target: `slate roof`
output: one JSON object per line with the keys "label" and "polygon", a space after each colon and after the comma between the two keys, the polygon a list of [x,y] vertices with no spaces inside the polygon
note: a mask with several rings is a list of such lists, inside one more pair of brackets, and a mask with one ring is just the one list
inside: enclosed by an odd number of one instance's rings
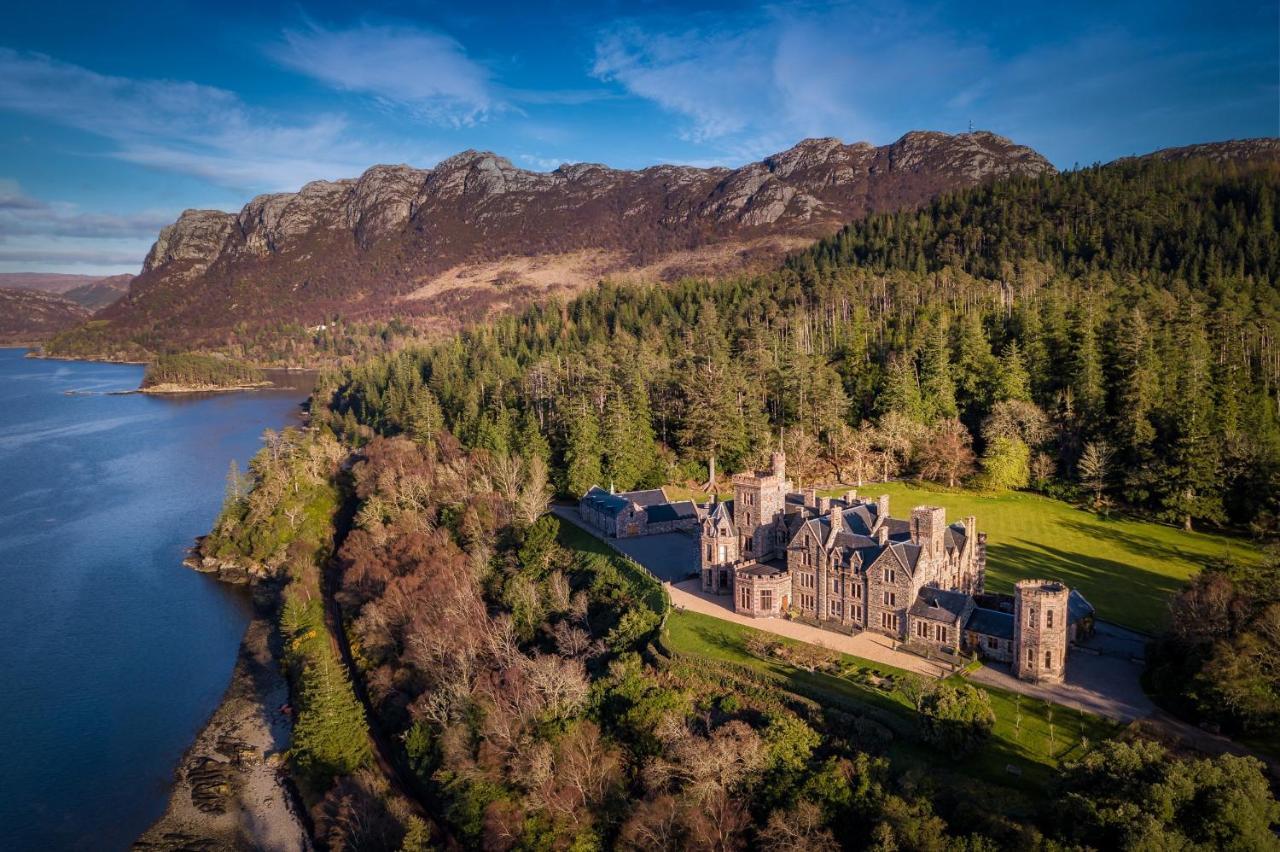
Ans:
{"label": "slate roof", "polygon": [[963,593],[948,591],[932,587],[925,587],[920,589],[916,600],[912,605],[909,612],[912,616],[923,617],[931,620],[952,623],[962,614],[971,599],[969,595]]}
{"label": "slate roof", "polygon": [[695,505],[690,501],[680,501],[675,503],[667,503],[645,506],[647,521],[652,523],[665,522],[696,517],[697,513]]}
{"label": "slate roof", "polygon": [[661,489],[649,489],[623,493],[617,496],[622,497],[642,507],[646,507],[668,503],[667,499],[664,493]]}
{"label": "slate roof", "polygon": [[583,497],[580,501],[602,514],[615,516],[624,510],[629,504],[629,500],[622,495],[613,494],[597,486],[593,486]]}
{"label": "slate roof", "polygon": [[965,630],[993,637],[1012,640],[1013,636],[1013,614],[982,608],[974,608],[965,626]]}
{"label": "slate roof", "polygon": [[1068,602],[1068,623],[1073,624],[1087,617],[1094,615],[1095,609],[1079,591],[1072,589],[1069,595]]}

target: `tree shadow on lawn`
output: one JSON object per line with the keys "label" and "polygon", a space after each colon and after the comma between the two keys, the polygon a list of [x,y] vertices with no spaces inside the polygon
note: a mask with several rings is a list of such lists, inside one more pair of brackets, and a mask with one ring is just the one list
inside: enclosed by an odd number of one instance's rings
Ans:
{"label": "tree shadow on lawn", "polygon": [[[1096,520],[1092,522],[1071,519],[1060,521],[1060,526],[1086,536],[1102,540],[1135,554],[1159,561],[1180,560],[1199,566],[1211,560],[1228,556],[1249,555],[1257,551],[1251,542],[1243,538],[1208,538],[1208,533],[1200,533],[1205,548],[1199,549],[1179,546],[1146,533],[1132,529],[1140,522],[1130,522],[1123,525],[1115,521]],[[1174,536],[1185,535],[1189,537],[1198,535],[1168,527],[1169,533]]]}
{"label": "tree shadow on lawn", "polygon": [[1096,607],[1101,618],[1148,632],[1158,631],[1166,620],[1168,599],[1181,587],[1182,579],[1159,573],[1133,564],[1055,548],[1039,543],[1022,542],[1021,544],[1003,543],[990,545],[988,549],[988,577],[995,573],[995,587],[1011,591],[1015,580],[1027,578],[1060,580],[1077,589]]}

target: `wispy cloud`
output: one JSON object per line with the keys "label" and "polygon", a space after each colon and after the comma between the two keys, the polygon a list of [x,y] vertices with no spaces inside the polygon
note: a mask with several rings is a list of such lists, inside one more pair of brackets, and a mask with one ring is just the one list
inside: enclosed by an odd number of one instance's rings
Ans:
{"label": "wispy cloud", "polygon": [[961,130],[971,121],[1040,148],[1061,165],[1070,165],[1069,150],[1111,139],[1120,153],[1151,148],[1225,124],[1240,124],[1251,108],[1275,113],[1275,82],[1224,103],[1222,92],[1238,91],[1238,79],[1276,80],[1274,32],[1190,43],[1177,34],[1131,23],[1151,20],[1138,6],[1116,11],[1117,22],[1100,29],[1064,20],[1010,44],[970,15],[955,14],[947,7],[815,2],[786,8],[765,5],[733,18],[632,19],[609,26],[597,35],[591,74],[680,118],[677,135],[731,161],[777,150],[803,136],[824,135],[886,143],[910,128]]}
{"label": "wispy cloud", "polygon": [[461,44],[448,35],[423,28],[364,24],[350,29],[328,29],[310,22],[301,28],[284,30],[280,41],[268,46],[267,53],[282,65],[339,90],[369,95],[385,102],[407,107],[426,119],[454,126],[469,126],[508,106],[498,93],[490,69],[469,57]]}
{"label": "wispy cloud", "polygon": [[0,238],[35,235],[76,237],[89,239],[108,238],[153,238],[160,228],[174,220],[179,211],[148,211],[126,214],[91,212],[83,211],[76,204],[49,202],[25,195],[11,181],[0,181]]}
{"label": "wispy cloud", "polygon": [[42,55],[0,48],[0,108],[38,117],[103,137],[115,144],[107,156],[161,170],[196,176],[243,193],[293,189],[310,180],[354,175],[378,160],[404,160],[404,151],[387,151],[353,139],[344,116],[328,114],[293,121],[247,106],[234,92],[186,81],[135,79],[106,75]]}

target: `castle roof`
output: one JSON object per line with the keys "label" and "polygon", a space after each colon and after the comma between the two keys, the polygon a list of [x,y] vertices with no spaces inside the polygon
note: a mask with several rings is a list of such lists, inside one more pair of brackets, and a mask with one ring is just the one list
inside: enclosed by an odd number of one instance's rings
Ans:
{"label": "castle roof", "polygon": [[593,486],[582,498],[580,502],[605,515],[616,515],[620,513],[630,505],[630,500],[624,495],[614,494],[597,486]]}
{"label": "castle roof", "polygon": [[1012,640],[1014,622],[1012,613],[1003,612],[979,607],[973,610],[965,626],[965,630],[992,637]]}
{"label": "castle roof", "polygon": [[696,507],[692,501],[679,501],[674,503],[666,503],[644,506],[648,522],[652,523],[672,521],[697,517]]}
{"label": "castle roof", "polygon": [[969,595],[959,592],[948,591],[933,587],[922,587],[909,611],[911,615],[936,621],[953,622],[962,615],[972,599]]}
{"label": "castle roof", "polygon": [[1068,598],[1068,623],[1073,624],[1083,619],[1094,615],[1095,609],[1079,591],[1072,589]]}

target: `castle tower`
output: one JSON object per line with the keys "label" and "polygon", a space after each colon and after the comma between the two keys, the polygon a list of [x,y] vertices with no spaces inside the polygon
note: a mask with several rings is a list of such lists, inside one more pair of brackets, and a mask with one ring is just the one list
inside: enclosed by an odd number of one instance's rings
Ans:
{"label": "castle tower", "polygon": [[772,464],[769,470],[739,474],[734,477],[734,524],[741,539],[739,552],[742,559],[769,559],[775,555],[776,547],[773,531],[774,522],[783,516],[788,485],[785,475],[785,455],[780,451],[772,453]]}
{"label": "castle tower", "polygon": [[1018,581],[1015,585],[1014,604],[1014,649],[1013,672],[1017,678],[1033,682],[1060,683],[1064,680],[1067,650],[1069,589],[1062,582],[1030,579]]}
{"label": "castle tower", "polygon": [[945,509],[931,506],[920,506],[913,508],[910,523],[910,532],[912,542],[921,546],[925,555],[932,559],[942,559],[945,550],[944,537],[946,528]]}
{"label": "castle tower", "polygon": [[723,504],[717,502],[703,521],[700,540],[700,564],[702,576],[702,587],[704,592],[719,594],[729,594],[732,586],[733,565],[739,559],[739,540],[730,518]]}

